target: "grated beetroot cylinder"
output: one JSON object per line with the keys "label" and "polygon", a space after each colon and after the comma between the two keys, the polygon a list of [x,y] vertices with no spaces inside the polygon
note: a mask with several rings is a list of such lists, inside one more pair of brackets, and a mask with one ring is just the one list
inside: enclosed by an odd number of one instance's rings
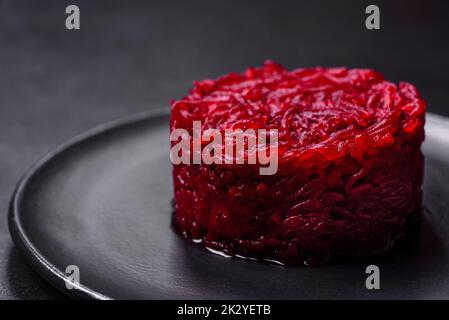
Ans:
{"label": "grated beetroot cylinder", "polygon": [[215,80],[199,81],[185,98],[172,102],[170,129],[184,128],[192,135],[192,121],[201,121],[202,129],[277,129],[279,133],[279,152],[278,169],[275,175],[260,175],[256,165],[180,164],[173,167],[174,193],[174,224],[184,237],[225,254],[273,260],[288,264],[321,262],[335,255],[365,255],[381,252],[389,248],[403,234],[406,220],[420,213],[423,171],[423,157],[420,148],[424,138],[424,120],[426,105],[413,85],[403,82],[396,85],[385,80],[381,74],[369,69],[323,68],[304,68],[290,71],[269,60],[261,68],[250,68],[241,74],[231,73]]}

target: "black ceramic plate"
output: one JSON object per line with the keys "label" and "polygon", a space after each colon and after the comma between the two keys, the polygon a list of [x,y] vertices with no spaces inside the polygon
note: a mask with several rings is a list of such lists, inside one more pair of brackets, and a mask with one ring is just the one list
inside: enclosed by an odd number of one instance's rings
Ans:
{"label": "black ceramic plate", "polygon": [[[221,257],[189,244],[171,230],[171,166],[168,156],[168,115],[160,113],[140,116],[100,127],[71,141],[43,159],[21,181],[13,197],[10,208],[9,225],[12,236],[31,264],[44,278],[69,295],[82,298],[149,299],[332,299],[449,298],[449,120],[431,115],[427,118],[427,139],[424,146],[426,161],[424,189],[424,218],[416,238],[382,255],[369,258],[337,261],[321,267],[285,267],[268,263]],[[370,290],[365,288],[365,267],[371,263],[380,267],[381,290]],[[65,269],[69,265],[79,266],[81,284],[78,289],[67,290]]]}

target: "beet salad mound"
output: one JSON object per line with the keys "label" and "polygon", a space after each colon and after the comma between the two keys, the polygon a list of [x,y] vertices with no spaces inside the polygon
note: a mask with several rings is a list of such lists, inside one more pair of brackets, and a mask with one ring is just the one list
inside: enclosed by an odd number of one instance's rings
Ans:
{"label": "beet salad mound", "polygon": [[[395,241],[403,235],[406,221],[420,214],[423,172],[423,156],[420,149],[424,138],[424,121],[426,105],[413,85],[402,81],[397,85],[384,79],[380,73],[367,69],[327,68],[303,68],[290,71],[269,60],[260,68],[249,68],[242,74],[232,73],[213,80],[198,81],[186,97],[171,104],[170,132],[181,129],[194,138],[193,123],[197,123],[203,132],[210,129],[220,132],[227,130],[277,130],[276,171],[272,174],[261,174],[261,163],[237,163],[228,157],[223,163],[175,163],[173,167],[174,191],[174,225],[184,237],[209,249],[227,255],[275,261],[287,264],[304,263],[308,265],[321,263],[336,255],[355,256],[379,253],[391,247]],[[250,156],[251,148],[240,152],[244,160]],[[189,139],[189,146],[194,150],[194,139]],[[195,150],[188,155],[189,160],[194,159]],[[203,148],[208,142],[201,140],[200,144]],[[178,142],[171,139],[172,147]]]}

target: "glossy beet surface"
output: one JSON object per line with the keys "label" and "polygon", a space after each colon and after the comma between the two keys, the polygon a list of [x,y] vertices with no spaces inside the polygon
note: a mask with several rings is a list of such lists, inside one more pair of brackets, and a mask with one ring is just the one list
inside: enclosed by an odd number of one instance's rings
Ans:
{"label": "glossy beet surface", "polygon": [[174,223],[185,237],[226,254],[274,260],[286,263],[319,263],[335,255],[364,255],[380,252],[390,247],[403,233],[406,219],[419,213],[421,202],[421,189],[423,169],[423,157],[420,149],[424,136],[425,103],[420,98],[414,86],[408,83],[394,84],[385,80],[381,74],[369,69],[325,68],[310,68],[288,71],[276,63],[266,62],[262,68],[251,68],[240,74],[230,74],[217,79],[197,82],[188,96],[171,104],[171,130],[182,127],[192,133],[193,120],[201,121],[203,129],[277,129],[279,133],[279,169],[275,175],[261,177],[255,165],[175,165],[173,170],[175,201]]}

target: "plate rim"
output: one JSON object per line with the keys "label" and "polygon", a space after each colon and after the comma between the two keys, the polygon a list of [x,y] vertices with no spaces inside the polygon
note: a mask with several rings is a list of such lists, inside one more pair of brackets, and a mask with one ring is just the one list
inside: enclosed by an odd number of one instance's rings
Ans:
{"label": "plate rim", "polygon": [[[33,178],[43,169],[48,162],[62,153],[75,146],[106,132],[154,118],[170,115],[169,110],[165,108],[160,108],[139,113],[131,116],[127,116],[98,125],[89,130],[83,132],[68,140],[49,152],[27,170],[20,180],[15,188],[10,201],[8,211],[8,228],[14,243],[23,254],[27,262],[40,276],[54,287],[67,296],[77,299],[100,300],[112,300],[114,299],[81,284],[75,286],[74,290],[67,290],[64,285],[70,281],[69,277],[48,260],[36,247],[29,238],[22,225],[20,217],[21,213],[20,207],[28,185]],[[426,113],[426,122],[432,122],[438,125],[445,125],[449,126],[449,118],[439,115],[431,113]]]}
{"label": "plate rim", "polygon": [[21,212],[20,207],[23,197],[30,182],[45,166],[51,160],[71,148],[86,141],[106,132],[154,118],[171,115],[166,108],[159,108],[149,111],[142,112],[134,115],[122,117],[96,126],[73,137],[52,150],[42,157],[29,168],[16,185],[10,200],[8,210],[8,228],[14,243],[19,249],[24,256],[27,262],[40,276],[54,287],[67,296],[77,299],[100,300],[112,300],[114,299],[81,284],[75,286],[74,290],[67,290],[64,285],[70,281],[67,275],[60,270],[55,266],[40,252],[29,238],[20,220]]}

